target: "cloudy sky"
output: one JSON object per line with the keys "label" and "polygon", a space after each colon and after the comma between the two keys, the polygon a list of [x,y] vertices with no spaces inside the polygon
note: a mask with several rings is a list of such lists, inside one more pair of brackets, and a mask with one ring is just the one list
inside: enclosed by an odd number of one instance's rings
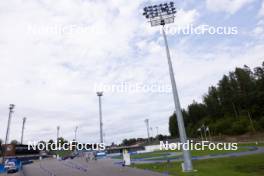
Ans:
{"label": "cloudy sky", "polygon": [[[7,123],[8,107],[11,102],[16,105],[11,126],[10,139],[20,139],[22,118],[27,117],[25,136],[25,141],[56,138],[56,125],[61,126],[61,135],[69,140],[74,138],[74,127],[79,126],[78,139],[83,142],[98,142],[99,138],[98,101],[94,87],[99,84],[108,85],[119,85],[125,83],[129,85],[170,85],[168,70],[163,40],[159,27],[151,28],[142,15],[142,8],[146,5],[158,3],[162,1],[123,0],[10,0],[0,2],[0,124],[0,139],[4,139]],[[174,0],[178,11],[174,25],[170,25],[168,38],[172,56],[172,60],[180,95],[181,104],[184,108],[194,100],[200,101],[210,85],[215,85],[222,76],[232,70],[237,66],[247,65],[253,67],[260,65],[264,57],[264,1],[258,0]],[[168,134],[168,118],[173,112],[173,102],[171,93],[167,92],[129,91],[105,91],[103,98],[103,115],[105,139],[106,143],[119,142],[124,138],[135,137],[146,137],[144,119],[149,118],[152,128],[159,127],[159,133]],[[205,25],[216,27],[235,27],[237,34],[194,34],[172,33],[177,26],[191,26],[195,27]],[[155,135],[157,130],[152,130]]]}

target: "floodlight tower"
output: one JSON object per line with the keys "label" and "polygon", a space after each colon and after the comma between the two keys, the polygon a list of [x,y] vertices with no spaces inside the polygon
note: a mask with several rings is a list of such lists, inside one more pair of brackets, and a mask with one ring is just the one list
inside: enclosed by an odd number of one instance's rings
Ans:
{"label": "floodlight tower", "polygon": [[153,137],[154,137],[153,130],[152,126],[151,128],[150,126],[150,136]]}
{"label": "floodlight tower", "polygon": [[157,137],[159,134],[159,128],[160,127],[156,126]]}
{"label": "floodlight tower", "polygon": [[146,126],[147,130],[148,142],[150,139],[149,126],[149,119],[145,119]]}
{"label": "floodlight tower", "polygon": [[14,104],[10,104],[9,107],[9,113],[8,120],[7,129],[6,133],[5,144],[8,144],[9,135],[11,122],[12,115],[14,111],[13,110],[15,106]]}
{"label": "floodlight tower", "polygon": [[[12,115],[14,111],[12,110],[16,107],[15,106],[14,104],[10,104],[9,107],[9,112],[8,121],[6,135],[5,140],[5,144],[8,144],[8,141],[10,128]],[[5,161],[5,156],[6,148],[4,146],[2,161],[3,165]]]}
{"label": "floodlight tower", "polygon": [[26,120],[26,116],[25,118],[24,116],[22,126],[21,140],[21,144],[23,144],[24,132]]}
{"label": "floodlight tower", "polygon": [[[187,139],[181,108],[178,93],[172,65],[170,53],[168,45],[167,37],[164,29],[166,24],[168,24],[173,23],[175,18],[176,10],[174,3],[175,2],[171,2],[169,3],[164,3],[159,5],[149,6],[144,8],[144,12],[143,15],[147,18],[150,23],[152,27],[157,26],[162,26],[162,32],[165,44],[165,46],[167,57],[172,88],[175,107],[175,113],[176,113],[180,138],[181,143],[185,143],[188,142]],[[183,168],[184,171],[192,171],[193,169],[190,152],[189,150],[183,150],[183,155],[184,159]]]}
{"label": "floodlight tower", "polygon": [[60,126],[57,126],[57,142],[59,142],[58,139],[59,141],[59,136]]}
{"label": "floodlight tower", "polygon": [[75,132],[75,138],[74,138],[76,142],[77,140],[77,132],[78,126],[76,126],[75,129],[74,134]]}
{"label": "floodlight tower", "polygon": [[101,97],[103,96],[103,92],[97,92],[97,95],[99,99],[99,114],[100,128],[100,143],[103,143],[103,127],[102,116],[102,112]]}

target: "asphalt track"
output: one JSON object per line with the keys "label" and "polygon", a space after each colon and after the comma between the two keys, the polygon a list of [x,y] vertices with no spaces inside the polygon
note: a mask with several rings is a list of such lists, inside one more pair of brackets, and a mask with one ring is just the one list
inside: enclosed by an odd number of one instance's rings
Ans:
{"label": "asphalt track", "polygon": [[46,159],[41,161],[37,161],[32,164],[26,165],[23,167],[23,171],[22,175],[27,176],[162,176],[162,174],[153,172],[152,171],[142,170],[137,169],[128,167],[123,167],[114,163],[112,159],[102,159],[95,161],[89,161],[88,163],[82,158],[77,158],[72,160],[71,159],[64,161],[59,161],[55,159]]}

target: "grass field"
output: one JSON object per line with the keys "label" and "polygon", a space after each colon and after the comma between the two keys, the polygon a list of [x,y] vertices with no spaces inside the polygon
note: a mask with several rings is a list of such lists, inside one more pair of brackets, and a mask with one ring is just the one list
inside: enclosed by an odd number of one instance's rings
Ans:
{"label": "grass field", "polygon": [[252,146],[259,147],[257,146],[262,147],[264,146],[264,143],[240,143],[237,145],[241,147],[242,146]]}
{"label": "grass field", "polygon": [[199,150],[201,151],[197,150],[191,151],[192,156],[199,156],[210,155],[223,154],[230,153],[239,152],[246,151],[250,150],[248,148],[240,147],[239,146],[238,150],[233,151],[221,150],[208,150],[210,149],[203,150]]}
{"label": "grass field", "polygon": [[[238,150],[234,151],[218,150],[208,150],[210,149],[202,150],[201,151],[195,150],[191,151],[192,156],[198,156],[213,155],[230,153],[241,152],[250,150],[250,149],[245,147],[250,146],[264,146],[263,142],[257,145],[254,143],[245,143],[243,144],[239,144]],[[150,160],[161,160],[174,159],[178,157],[179,156],[169,156],[169,153],[174,152],[179,152],[177,153],[181,152],[177,150],[176,151],[172,150],[165,150],[161,151],[157,151],[148,153],[135,154],[131,155],[131,159],[142,159],[142,158]],[[111,157],[114,159],[122,159],[122,156],[114,156],[116,157]],[[158,158],[153,158],[153,157],[157,157]]]}
{"label": "grass field", "polygon": [[199,160],[193,161],[194,167],[197,171],[192,173],[185,173],[181,172],[180,162],[172,162],[168,164],[167,163],[147,164],[142,164],[134,165],[134,167],[142,169],[146,169],[155,171],[163,173],[168,173],[173,176],[264,176],[264,154],[259,154],[257,155],[252,155],[239,157],[229,158],[212,159],[204,160]]}

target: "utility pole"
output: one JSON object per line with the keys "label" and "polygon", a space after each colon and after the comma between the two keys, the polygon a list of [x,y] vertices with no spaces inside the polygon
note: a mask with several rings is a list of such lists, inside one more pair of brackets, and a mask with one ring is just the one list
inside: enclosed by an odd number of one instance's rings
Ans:
{"label": "utility pole", "polygon": [[14,104],[10,104],[9,109],[9,113],[8,120],[7,129],[6,133],[5,144],[8,144],[10,129],[11,121],[13,112],[15,112],[13,110],[15,106]]}
{"label": "utility pole", "polygon": [[209,141],[207,139],[206,128],[204,124],[202,126],[203,132],[204,130],[205,141]]}
{"label": "utility pole", "polygon": [[78,126],[76,126],[75,129],[74,133],[75,131],[75,138],[74,138],[76,142],[77,140],[77,132]]}
{"label": "utility pole", "polygon": [[150,142],[150,138],[149,127],[149,119],[145,119],[145,120],[147,131],[148,142]]}
{"label": "utility pole", "polygon": [[103,143],[104,142],[103,137],[103,129],[102,114],[102,107],[101,103],[102,105],[101,100],[102,95],[103,97],[103,92],[97,92],[97,95],[99,99],[99,121],[100,125],[99,123],[100,127],[100,143]]}
{"label": "utility pole", "polygon": [[23,144],[24,132],[26,120],[26,117],[23,118],[22,129],[21,138],[21,142],[19,143]]}
{"label": "utility pole", "polygon": [[201,128],[198,128],[197,131],[200,132],[201,140],[202,141],[203,141],[203,137],[202,130]]}
{"label": "utility pole", "polygon": [[159,134],[159,127],[156,127],[157,137]]}
{"label": "utility pole", "polygon": [[57,144],[59,141],[59,136],[60,126],[57,126]]}
{"label": "utility pole", "polygon": [[3,151],[2,163],[4,164],[5,158],[6,146],[8,143],[10,128],[12,115],[14,111],[12,110],[16,107],[15,106],[14,104],[10,104],[9,107],[9,112],[8,121],[5,140],[5,145]]}

